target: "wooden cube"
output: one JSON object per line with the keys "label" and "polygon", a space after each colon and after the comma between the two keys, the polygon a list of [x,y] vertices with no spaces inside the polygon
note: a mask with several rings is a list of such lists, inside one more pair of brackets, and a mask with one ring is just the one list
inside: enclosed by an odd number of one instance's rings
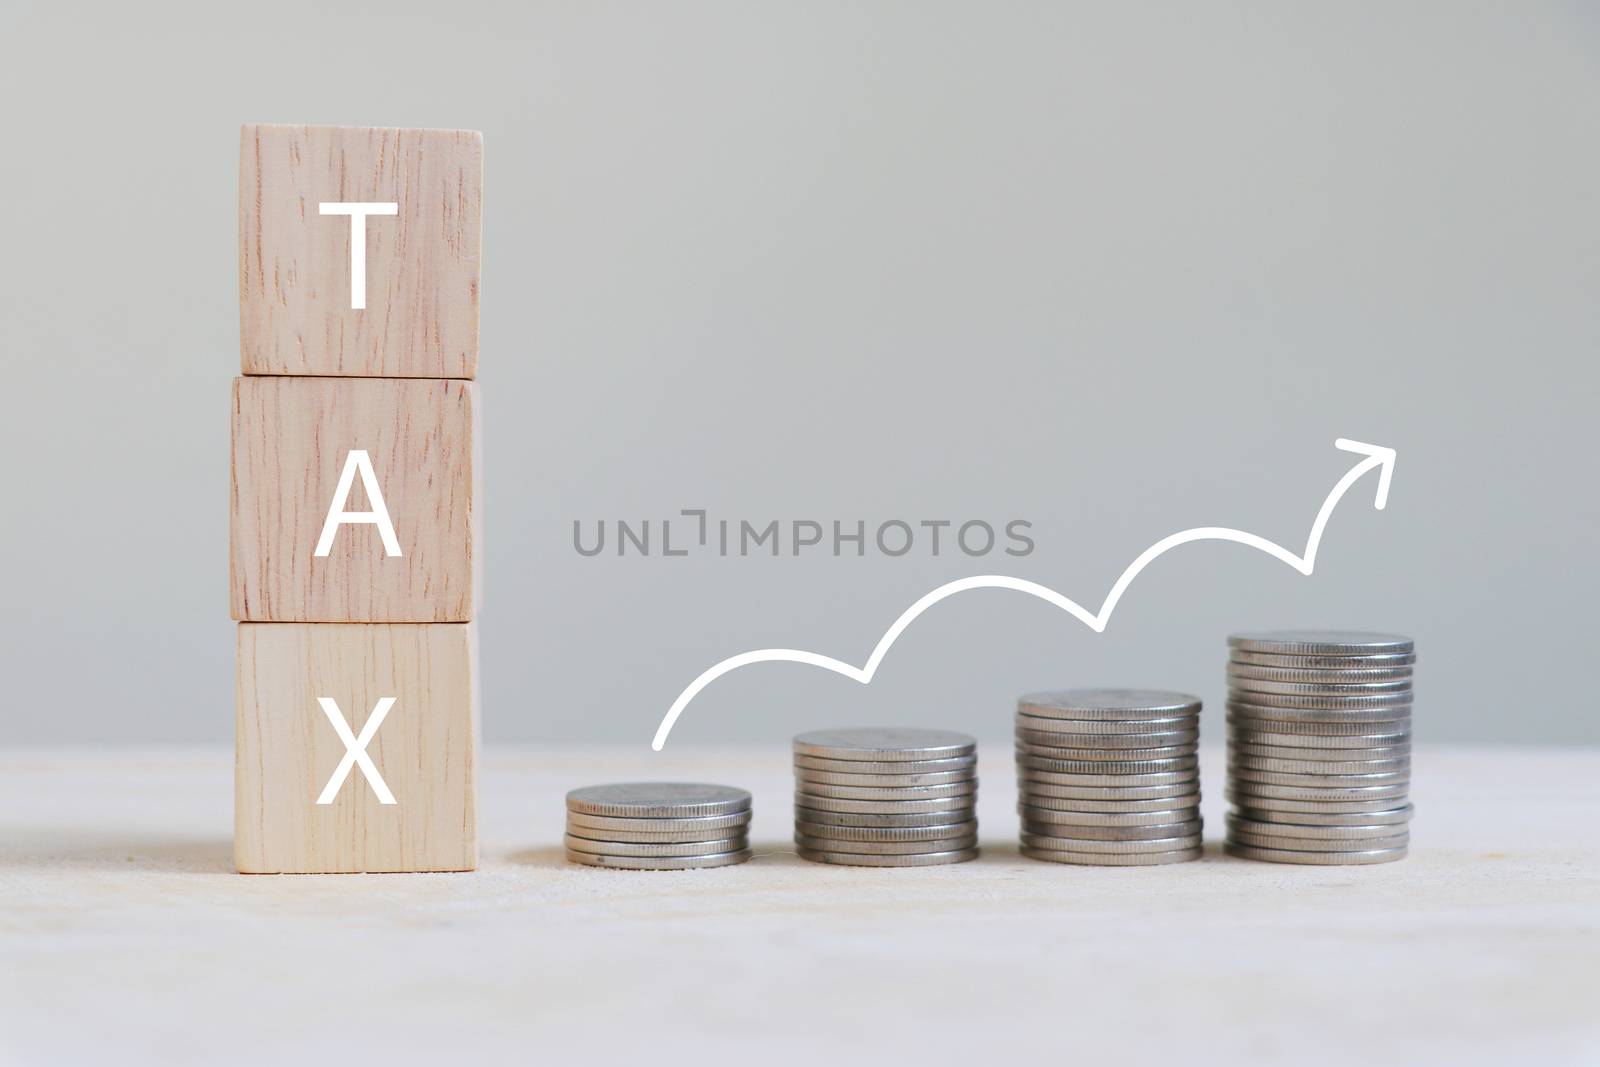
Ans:
{"label": "wooden cube", "polygon": [[[481,224],[482,136],[472,131],[266,125],[245,125],[241,137],[239,233],[242,367],[245,374],[475,378],[478,343]],[[363,308],[352,307],[352,218],[321,212],[323,203],[395,203],[395,215],[365,217]]]}
{"label": "wooden cube", "polygon": [[[458,380],[246,377],[234,381],[231,513],[231,605],[234,619],[269,622],[466,622],[475,616],[479,586],[478,439],[474,384]],[[400,554],[392,555],[379,523],[338,524],[324,557],[316,554],[343,475],[357,452],[365,452]],[[341,512],[378,511],[365,493],[365,475],[354,477]]]}
{"label": "wooden cube", "polygon": [[[476,772],[478,723],[475,634],[473,625],[244,624],[239,625],[237,651],[235,857],[240,873],[331,873],[453,871],[473,869],[477,865]],[[388,697],[393,699],[363,750],[394,803],[382,803],[378,782],[357,762],[334,782],[349,749],[322,703],[330,701],[358,743],[369,718]]]}

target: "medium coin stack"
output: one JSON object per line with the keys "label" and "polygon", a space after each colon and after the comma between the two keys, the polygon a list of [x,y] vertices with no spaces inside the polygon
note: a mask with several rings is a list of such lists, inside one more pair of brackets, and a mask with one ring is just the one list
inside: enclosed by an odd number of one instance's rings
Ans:
{"label": "medium coin stack", "polygon": [[861,728],[814,731],[798,735],[793,742],[795,780],[795,840],[800,857],[814,862],[873,867],[929,866],[962,862],[978,856],[976,811],[976,741],[970,735],[934,729]]}
{"label": "medium coin stack", "polygon": [[1377,633],[1325,631],[1277,631],[1231,635],[1228,670],[1228,814],[1226,850],[1231,855],[1270,862],[1331,865],[1383,863],[1406,856],[1412,807],[1409,800],[1414,643],[1407,637]]}
{"label": "medium coin stack", "polygon": [[1084,689],[1036,693],[1020,698],[1015,716],[1022,854],[1035,859],[1083,865],[1120,866],[1167,864],[1197,859],[1202,855],[1197,752],[1200,699],[1183,693],[1125,689]]}
{"label": "medium coin stack", "polygon": [[751,818],[751,794],[745,790],[726,786],[688,783],[646,782],[583,787],[567,793],[566,859],[592,866],[641,870],[661,870],[728,866],[749,860],[748,826]]}

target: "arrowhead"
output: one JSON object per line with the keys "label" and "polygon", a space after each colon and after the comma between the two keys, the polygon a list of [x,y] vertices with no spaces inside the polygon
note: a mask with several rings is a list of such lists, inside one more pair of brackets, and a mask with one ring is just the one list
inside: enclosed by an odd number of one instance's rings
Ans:
{"label": "arrowhead", "polygon": [[1367,456],[1378,461],[1380,472],[1375,501],[1376,509],[1381,510],[1385,508],[1388,496],[1397,454],[1394,448],[1341,438],[1336,440],[1336,447],[1342,450]]}

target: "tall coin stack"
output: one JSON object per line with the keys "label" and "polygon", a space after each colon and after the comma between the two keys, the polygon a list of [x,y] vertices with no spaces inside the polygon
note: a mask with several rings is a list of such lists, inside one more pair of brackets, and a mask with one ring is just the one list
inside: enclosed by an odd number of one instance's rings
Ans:
{"label": "tall coin stack", "polygon": [[642,870],[660,870],[730,866],[750,859],[748,828],[751,817],[751,794],[744,789],[708,784],[647,782],[594,786],[573,790],[567,794],[566,854],[569,861],[594,866]]}
{"label": "tall coin stack", "polygon": [[1178,863],[1202,856],[1197,752],[1200,699],[1183,693],[1124,689],[1084,689],[1036,693],[1020,698],[1015,716],[1022,854],[1035,859],[1084,865],[1125,866]]}
{"label": "tall coin stack", "polygon": [[795,840],[799,856],[812,862],[875,867],[927,866],[962,862],[978,856],[976,811],[976,741],[970,735],[934,729],[859,728],[815,731],[798,735],[793,742],[795,780]]}
{"label": "tall coin stack", "polygon": [[1226,850],[1233,856],[1273,862],[1330,865],[1383,863],[1406,856],[1412,807],[1409,800],[1414,643],[1407,637],[1377,633],[1325,631],[1275,631],[1231,635],[1228,671],[1228,799],[1233,807],[1228,817]]}

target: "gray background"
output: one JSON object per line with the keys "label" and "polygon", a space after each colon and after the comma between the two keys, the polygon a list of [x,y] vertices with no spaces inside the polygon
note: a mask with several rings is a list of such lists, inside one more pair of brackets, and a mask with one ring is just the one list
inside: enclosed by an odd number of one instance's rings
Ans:
{"label": "gray background", "polygon": [[[487,408],[488,600],[481,620],[487,740],[646,742],[670,701],[703,667],[745,648],[785,644],[860,662],[902,608],[945,579],[1004,569],[1095,604],[1136,552],[1173,530],[1201,524],[1237,525],[1298,548],[1325,493],[1355,459],[1332,449],[1336,435],[1392,444],[1400,454],[1389,510],[1373,511],[1371,475],[1336,513],[1312,579],[1240,546],[1192,545],[1145,571],[1101,637],[1035,599],[988,591],[945,602],[908,631],[871,688],[802,666],[763,665],[723,678],[688,711],[673,742],[769,741],[818,724],[928,722],[1004,737],[1011,698],[1030,687],[1101,683],[1183,687],[1219,703],[1226,631],[1277,624],[1378,626],[1415,634],[1421,647],[1419,732],[1432,739],[1596,741],[1596,400],[1600,398],[1600,21],[1576,4],[387,4],[370,18],[316,4],[67,5],[8,2],[0,41],[6,148],[0,174],[5,483],[2,743],[227,741],[232,732],[232,627],[226,616],[227,383],[237,371],[237,124],[248,120],[475,127],[487,135],[482,383]],[[1031,558],[581,559],[571,548],[571,520],[661,517],[688,506],[748,519],[1029,518],[1039,547]]]}

